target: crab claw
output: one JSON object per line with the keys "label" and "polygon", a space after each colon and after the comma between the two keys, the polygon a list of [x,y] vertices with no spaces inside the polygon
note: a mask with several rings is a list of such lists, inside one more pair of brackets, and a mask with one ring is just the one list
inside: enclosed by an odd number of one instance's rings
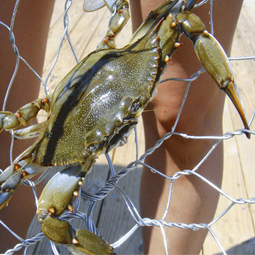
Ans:
{"label": "crab claw", "polygon": [[86,230],[75,230],[68,222],[58,218],[67,210],[73,211],[72,203],[79,194],[78,190],[82,184],[84,178],[94,161],[95,160],[88,160],[87,164],[83,165],[83,164],[70,165],[66,166],[63,170],[54,175],[45,187],[38,201],[37,212],[42,231],[50,240],[58,244],[63,244],[74,254],[112,254],[112,247],[105,242],[102,238]]}
{"label": "crab claw", "polygon": [[[186,12],[188,13],[182,13],[177,15],[177,18],[182,27],[183,30],[187,37],[193,42],[196,53],[198,57],[207,71],[217,83],[220,89],[224,90],[231,100],[235,106],[241,118],[245,128],[249,130],[247,119],[245,113],[244,108],[239,98],[238,92],[234,82],[234,80],[230,65],[226,54],[224,50],[218,41],[206,30],[204,25],[198,16],[194,14]],[[247,132],[246,134],[247,138],[250,138],[250,134]]]}
{"label": "crab claw", "polygon": [[91,12],[99,9],[105,6],[105,1],[103,0],[92,0],[94,1],[89,0],[85,0],[84,3],[84,4],[83,8],[85,12]]}
{"label": "crab claw", "polygon": [[[227,81],[226,81],[221,88],[222,89],[224,90],[231,100],[236,108],[242,120],[245,129],[249,130],[249,126],[248,125],[246,116],[244,110],[244,108],[239,98],[240,97],[236,86],[233,79],[232,81],[231,79]],[[250,133],[246,132],[246,136],[250,139]]]}
{"label": "crab claw", "polygon": [[68,250],[70,251],[74,254],[105,254],[105,255],[109,254],[113,254],[112,247],[108,244],[102,239],[98,236],[97,235],[85,230],[76,230],[76,239],[73,240],[73,245],[67,245]]}
{"label": "crab claw", "polygon": [[[196,39],[194,44],[196,52],[205,68],[219,86],[229,97],[233,103],[237,110],[241,118],[244,125],[244,128],[249,130],[248,124],[243,105],[242,105],[239,94],[236,87],[230,65],[227,57],[224,51],[221,46],[215,38],[210,34],[206,30],[200,36],[196,36]],[[246,133],[247,138],[250,138],[250,134]]]}
{"label": "crab claw", "polygon": [[46,169],[46,168],[33,163],[30,163],[30,159],[26,159],[26,160],[19,161],[19,162],[15,164],[15,163],[12,164],[3,171],[0,175],[0,210],[5,206],[7,206],[15,191],[23,180],[28,179],[40,173]]}
{"label": "crab claw", "polygon": [[22,171],[21,173],[20,171],[15,173],[2,184],[0,188],[0,209],[4,208],[3,207],[8,205],[9,201],[12,197],[15,190],[18,186],[20,183],[22,179]]}

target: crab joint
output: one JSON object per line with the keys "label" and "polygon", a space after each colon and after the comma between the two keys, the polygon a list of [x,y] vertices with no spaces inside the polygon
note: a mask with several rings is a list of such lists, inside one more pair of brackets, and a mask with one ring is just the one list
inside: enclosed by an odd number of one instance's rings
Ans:
{"label": "crab joint", "polygon": [[22,167],[18,164],[15,164],[14,167],[14,171],[16,171]]}
{"label": "crab joint", "polygon": [[203,33],[203,35],[208,37],[209,36],[209,32],[206,30],[204,30]]}
{"label": "crab joint", "polygon": [[24,169],[24,171],[22,171],[22,178],[23,178],[28,175],[28,171],[27,173]]}
{"label": "crab joint", "polygon": [[79,192],[78,191],[74,191],[73,194],[76,198],[77,197],[79,196]]}
{"label": "crab joint", "polygon": [[50,207],[48,211],[50,214],[51,217],[55,212],[55,209],[56,208],[52,207],[51,208]]}
{"label": "crab joint", "polygon": [[16,112],[15,116],[18,118],[22,117],[21,116],[21,113],[20,112]]}
{"label": "crab joint", "polygon": [[72,204],[69,204],[68,207],[68,208],[73,214],[73,208]]}
{"label": "crab joint", "polygon": [[79,244],[79,241],[77,239],[73,238],[72,241],[73,244]]}
{"label": "crab joint", "polygon": [[175,42],[174,46],[175,48],[179,48],[183,43]]}
{"label": "crab joint", "polygon": [[109,37],[107,37],[104,39],[104,43],[107,44],[109,41]]}
{"label": "crab joint", "polygon": [[169,55],[166,55],[164,61],[166,63],[170,61],[170,59]]}
{"label": "crab joint", "polygon": [[42,103],[45,104],[45,103],[49,103],[49,99],[48,98],[44,98],[43,100],[42,98]]}
{"label": "crab joint", "polygon": [[172,21],[170,25],[171,27],[172,28],[173,28],[177,25],[175,21]]}

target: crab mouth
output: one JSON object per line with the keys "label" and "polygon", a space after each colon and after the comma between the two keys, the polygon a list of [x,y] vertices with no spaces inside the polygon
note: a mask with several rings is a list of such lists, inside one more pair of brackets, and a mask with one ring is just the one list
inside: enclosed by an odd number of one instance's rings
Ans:
{"label": "crab mouth", "polygon": [[107,153],[111,150],[119,146],[121,146],[127,143],[127,139],[134,127],[138,122],[137,119],[125,119],[123,122],[123,124],[117,127],[117,129],[113,131],[112,135],[109,136],[108,145],[107,143],[106,153]]}

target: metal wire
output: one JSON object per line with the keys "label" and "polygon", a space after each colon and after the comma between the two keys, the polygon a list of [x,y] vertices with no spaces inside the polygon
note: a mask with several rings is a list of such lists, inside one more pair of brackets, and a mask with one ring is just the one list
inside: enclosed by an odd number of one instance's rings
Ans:
{"label": "metal wire", "polygon": [[[221,136],[193,136],[175,131],[177,125],[182,112],[183,107],[187,98],[190,86],[193,81],[197,79],[204,70],[203,67],[188,79],[175,78],[170,80],[177,80],[187,82],[187,89],[175,123],[171,131],[162,138],[157,141],[153,147],[149,149],[142,155],[139,158],[137,132],[136,133],[136,160],[130,163],[117,172],[108,154],[106,156],[111,173],[105,185],[99,189],[95,194],[91,194],[82,190],[82,197],[90,201],[89,202],[87,213],[79,211],[79,202],[75,205],[73,213],[67,212],[62,215],[60,219],[70,221],[76,217],[86,222],[87,226],[90,231],[100,235],[100,234],[92,218],[94,209],[97,202],[106,198],[112,190],[116,190],[120,195],[125,203],[128,210],[134,221],[134,226],[123,236],[110,245],[115,248],[120,246],[130,238],[139,227],[150,226],[156,226],[161,229],[165,247],[166,254],[168,254],[168,248],[164,229],[167,227],[171,228],[175,227],[183,229],[191,229],[195,231],[199,229],[207,229],[219,247],[223,254],[227,253],[211,227],[223,217],[234,205],[255,204],[255,197],[251,198],[235,198],[229,195],[215,185],[197,172],[199,168],[222,141],[245,134],[246,130],[241,129],[233,132],[228,132]],[[203,223],[199,224],[190,224],[170,222],[166,222],[165,219],[170,207],[174,182],[183,176],[188,176],[188,175],[196,177],[210,186],[220,194],[230,201],[230,205],[226,206],[226,209],[211,222],[208,224]],[[160,175],[169,181],[169,186],[168,201],[166,205],[165,211],[161,219],[156,219],[142,218],[137,208],[129,197],[118,184],[119,180],[131,172],[136,170],[138,166],[145,166],[155,173]],[[172,176],[168,176],[164,174],[159,170],[152,167],[144,163],[145,158],[155,152],[155,150],[161,146],[163,142],[172,136],[180,136],[185,139],[199,139],[214,140],[215,143],[207,153],[193,169],[187,169],[176,173]],[[15,36],[13,30],[15,18],[18,8],[19,0],[17,0],[13,13],[11,24],[9,26],[0,21],[0,25],[9,30],[10,37],[10,41],[13,51],[16,56],[16,65],[8,87],[2,109],[5,110],[6,103],[8,98],[9,92],[15,78],[19,65],[21,59],[34,73],[41,81],[45,89],[45,95],[49,94],[47,83],[58,60],[59,56],[64,40],[68,40],[71,49],[75,59],[78,63],[78,60],[68,32],[69,20],[68,12],[72,5],[72,0],[66,0],[64,16],[64,30],[55,59],[44,81],[33,69],[19,54],[18,48],[15,43]],[[24,247],[26,248],[42,239],[43,235],[41,232],[32,238],[24,240],[20,237],[0,220],[0,224],[4,227],[21,242],[12,249],[8,250],[5,254],[12,254]],[[28,181],[24,184],[30,185],[34,193],[35,201],[37,205],[37,195],[35,185],[47,174],[43,174],[36,182]],[[243,57],[241,56],[237,58],[228,58],[232,61],[244,61],[255,60],[255,56],[249,56]],[[211,6],[210,16],[211,18],[211,30],[213,34],[213,19],[212,14],[213,4],[213,0],[210,0]],[[52,250],[54,254],[58,254],[55,244],[51,242]],[[209,1],[203,0],[196,5],[197,8]],[[250,126],[255,116],[255,110],[249,124]],[[251,135],[255,135],[254,131],[248,131]],[[114,13],[114,7],[110,10]]]}

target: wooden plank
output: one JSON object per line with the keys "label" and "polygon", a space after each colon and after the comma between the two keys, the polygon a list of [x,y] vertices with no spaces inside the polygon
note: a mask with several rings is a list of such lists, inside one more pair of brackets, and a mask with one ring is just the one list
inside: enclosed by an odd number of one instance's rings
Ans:
{"label": "wooden plank", "polygon": [[[100,16],[104,14],[105,10],[99,10],[99,13],[82,13],[82,15],[78,15],[78,10],[73,16],[70,12],[70,19],[73,21],[69,23],[75,25],[75,30],[73,27],[69,27],[69,34],[76,53],[79,59],[83,58],[82,53],[83,53],[83,49],[90,40],[98,26],[97,22],[96,22],[95,18],[98,14]],[[75,66],[76,62],[70,48],[69,44],[66,39],[63,43],[58,61],[53,71],[52,77],[49,81],[48,85],[51,91],[53,90],[59,81]],[[55,25],[51,33],[56,35],[56,32],[58,35],[58,43],[55,47],[55,51],[48,53],[53,56],[50,57],[50,61],[46,62],[43,78],[45,78],[45,74],[47,74],[55,59],[55,55],[58,49],[59,43],[62,36],[62,31],[61,33],[57,33],[59,26]],[[52,39],[47,43],[51,45]],[[96,47],[96,44],[94,44],[94,51]],[[88,36],[85,36],[87,30]]]}
{"label": "wooden plank", "polygon": [[[248,240],[237,245],[233,247],[228,250],[227,249],[227,254],[229,255],[246,254],[255,254],[255,238],[252,238]],[[214,254],[217,255],[222,255],[220,254]]]}
{"label": "wooden plank", "polygon": [[[233,70],[236,75],[238,80],[241,85],[241,92],[242,96],[246,109],[249,120],[253,113],[255,108],[255,104],[254,100],[255,96],[255,90],[254,86],[255,82],[255,76],[254,72],[255,68],[255,61],[237,61],[233,66]],[[254,43],[255,33],[253,28],[255,24],[252,20],[248,14],[247,10],[252,8],[255,13],[255,2],[250,2],[250,6],[244,5],[242,12],[239,22],[239,27],[243,28],[245,29],[238,29],[235,42],[236,46],[233,48],[233,52],[235,55],[244,56],[255,55],[255,45]],[[249,140],[244,137],[237,137],[237,143],[239,150],[240,160],[244,177],[247,196],[246,194],[246,198],[254,197],[255,191],[254,181],[255,179],[255,163],[254,159],[255,147],[255,142],[253,138]],[[235,109],[231,108],[231,113],[235,129],[238,129],[237,121],[234,114]],[[250,206],[251,213],[253,218],[253,225],[255,221],[255,206]],[[254,130],[255,126],[254,121],[251,126],[251,129]]]}
{"label": "wooden plank", "polygon": [[[69,35],[77,56],[79,60],[80,60],[88,54],[96,49],[97,45],[103,37],[107,29],[110,16],[109,10],[106,8],[101,9],[96,12],[86,13],[80,8],[80,3],[75,1],[69,11]],[[71,69],[76,63],[67,40],[65,40],[62,46],[58,61],[53,71],[52,78],[49,80],[48,85],[51,91],[54,89],[57,84]],[[45,60],[45,65],[43,79],[45,79],[47,74],[55,59],[55,58],[63,32],[63,12],[51,28],[49,35]],[[131,36],[131,24],[129,23],[123,34],[124,36],[120,36],[116,41],[121,47]]]}
{"label": "wooden plank", "polygon": [[[84,56],[88,55],[90,52],[94,51],[97,45],[102,39],[106,31],[108,26],[108,22],[110,18],[110,14],[108,10],[106,8],[105,11],[102,16],[98,15],[96,19],[93,20],[98,22],[96,22],[97,25],[93,32],[93,34],[87,44],[83,44],[82,48],[81,53]],[[132,34],[131,23],[130,20],[121,32],[116,38],[116,44],[118,47],[122,47],[127,44]],[[91,15],[94,13],[89,13],[86,15]]]}
{"label": "wooden plank", "polygon": [[254,13],[255,7],[255,1],[253,0],[246,0],[244,1],[243,2],[243,9],[248,13],[250,22],[246,25],[249,26],[250,28],[254,28],[255,22],[255,17]]}
{"label": "wooden plank", "polygon": [[[101,33],[101,38],[103,35],[105,30],[101,29],[99,23],[101,19],[101,16],[105,17],[109,11],[105,8],[93,13],[84,13],[80,6],[80,2],[74,1],[72,6],[69,12],[69,35],[77,56],[79,60],[85,57],[84,52],[84,48],[90,41],[92,37],[93,39],[95,33]],[[47,85],[49,88],[50,92],[52,92],[61,80],[76,64],[76,62],[68,42],[69,41],[65,40],[62,45],[59,57],[57,62],[48,81]],[[54,62],[64,30],[63,27],[63,11],[61,16],[59,17],[50,29],[46,52],[45,63],[42,79],[45,80]],[[40,112],[38,116],[38,121],[41,122],[45,119],[46,115],[44,112]],[[40,89],[39,97],[44,97],[45,95],[43,85]],[[93,42],[93,50],[95,50],[97,43]],[[63,5],[63,3],[57,3],[56,1],[56,5]],[[54,12],[53,15],[53,19],[55,15],[60,16]],[[89,36],[84,36],[87,34]]]}
{"label": "wooden plank", "polygon": [[[222,189],[235,198],[248,198],[254,196],[254,159],[253,155],[254,145],[253,140],[248,141],[245,136],[230,139],[224,143],[224,173]],[[231,252],[240,251],[240,246],[234,246],[246,240],[254,236],[254,210],[254,206],[242,205],[236,205],[217,223],[213,229],[225,249],[229,249],[233,246],[229,254],[240,254]],[[246,108],[247,114],[250,118],[254,110],[254,100],[255,92],[253,88],[254,82],[254,61],[237,61],[231,63],[235,77],[237,83]],[[253,25],[247,18],[248,16],[246,10],[247,4],[244,0],[244,7],[242,11],[233,43],[232,56],[245,56],[254,55],[254,47],[253,43],[255,36],[253,29]],[[228,100],[225,106],[224,113],[224,132],[236,130],[242,127],[239,116],[229,100]],[[212,237],[208,236],[204,245],[204,254],[213,254],[219,250]],[[227,200],[221,197],[216,214],[217,215],[224,210],[229,203]],[[251,6],[249,5],[250,12],[252,12]],[[243,251],[246,249],[242,246]],[[249,241],[245,244],[249,245]],[[252,1],[254,6],[254,1]],[[254,7],[253,14],[255,9]]]}
{"label": "wooden plank", "polygon": [[[98,226],[104,235],[110,243],[115,242],[129,231],[135,224],[135,222],[129,212],[120,194],[116,189],[105,199],[98,224]],[[127,194],[139,212],[139,200],[140,180],[142,171],[142,167],[138,167],[130,172],[118,182],[118,186]],[[134,133],[132,133],[127,144],[124,146],[117,149],[114,154],[113,161],[115,168],[117,172],[127,166],[128,164],[136,159],[136,149],[134,141]],[[128,240],[114,251],[118,254],[143,254],[142,237],[142,230],[140,227]],[[139,153],[143,153],[144,149],[144,142],[140,141],[144,139],[142,123],[138,124],[138,135],[140,148],[139,149]]]}
{"label": "wooden plank", "polygon": [[[95,164],[90,172],[85,179],[84,184],[82,190],[86,191],[94,195],[101,187],[103,187],[107,179],[109,172],[109,168],[106,160],[104,155],[101,155],[97,161],[97,164]],[[28,254],[50,254],[50,243],[47,238],[43,238],[41,241],[32,246],[28,247]],[[41,232],[41,228],[36,215],[35,215],[31,224],[28,230],[27,237],[28,238],[34,237],[37,233]],[[93,222],[96,223],[100,215],[102,205],[102,201],[97,201],[95,208],[93,211]],[[71,223],[72,226],[77,229],[87,229],[86,222],[80,219],[74,219]],[[81,196],[80,202],[79,211],[86,213],[88,208],[89,201]],[[58,170],[58,169],[53,168],[50,174],[44,179],[45,185],[49,180]],[[62,254],[70,254],[64,246],[57,246],[58,251]]]}
{"label": "wooden plank", "polygon": [[[213,226],[212,228],[224,249],[228,249],[234,245],[246,240],[254,235],[254,230],[253,223],[248,206],[236,205]],[[245,183],[243,177],[241,166],[236,139],[232,138],[224,142],[224,168],[222,190],[235,199],[246,197]],[[221,251],[220,249],[209,233],[203,246],[204,254],[214,254]],[[224,122],[224,131],[232,130],[232,120],[230,116],[228,104],[225,104],[225,113],[223,118]],[[221,195],[220,198],[216,213],[216,216],[220,215],[231,203],[231,202]]]}
{"label": "wooden plank", "polygon": [[[248,118],[250,119],[253,113],[255,104],[253,98],[255,95],[255,89],[253,85],[255,82],[255,76],[254,71],[255,67],[255,63],[253,60],[245,61],[231,61],[231,65],[235,76],[236,82],[239,88],[247,113]],[[252,25],[245,9],[242,9],[241,15],[239,19],[237,30],[234,38],[232,50],[232,56],[238,56],[236,57],[245,56],[250,56],[255,55],[255,47],[254,43],[255,33],[251,27],[247,26],[247,24]],[[237,123],[235,120],[235,126]]]}
{"label": "wooden plank", "polygon": [[[55,57],[57,53],[61,38],[64,31],[64,24],[63,20],[64,18],[64,4],[58,0],[55,3],[50,26],[47,43],[45,58],[44,75],[46,74],[48,69],[49,69],[49,66]],[[69,23],[69,27],[68,32],[73,31],[74,27],[76,27],[84,11],[80,10],[80,6],[81,7],[79,3],[75,1],[74,1],[68,13],[69,18],[70,22]]]}

